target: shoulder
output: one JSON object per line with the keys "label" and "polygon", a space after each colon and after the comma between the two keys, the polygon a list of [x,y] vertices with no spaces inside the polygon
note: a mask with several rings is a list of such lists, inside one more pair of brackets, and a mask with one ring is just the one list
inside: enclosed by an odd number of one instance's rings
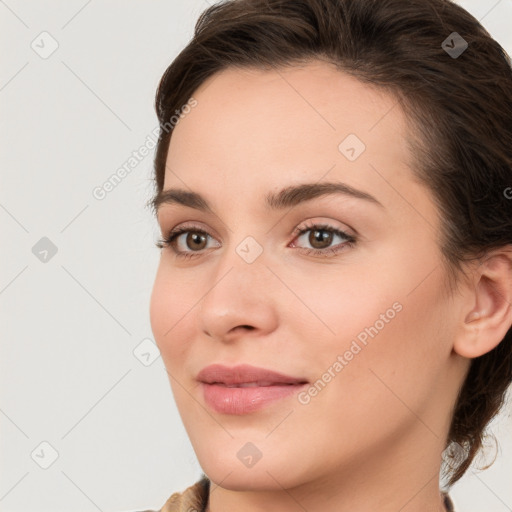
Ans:
{"label": "shoulder", "polygon": [[183,491],[175,492],[169,497],[161,509],[157,510],[151,510],[139,511],[142,512],[189,512],[190,510],[194,510],[198,512],[205,512],[208,501],[210,481],[204,473],[200,479],[192,485],[188,487]]}

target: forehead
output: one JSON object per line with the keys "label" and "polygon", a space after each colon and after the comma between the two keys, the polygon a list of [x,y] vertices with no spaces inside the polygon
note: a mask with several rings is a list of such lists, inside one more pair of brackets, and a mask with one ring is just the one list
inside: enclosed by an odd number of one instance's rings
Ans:
{"label": "forehead", "polygon": [[[382,121],[384,116],[388,118],[387,124],[402,124],[402,111],[395,107],[395,98],[381,89],[362,82],[329,64],[319,61],[313,61],[306,65],[270,70],[228,68],[209,77],[193,94],[198,103],[189,117],[197,121],[193,127],[195,134],[189,133],[192,123],[185,117],[176,128],[173,137],[178,138],[177,132],[186,132],[188,136],[208,134],[220,138],[224,135],[252,135],[236,128],[258,128],[258,133],[251,134],[261,136],[264,127],[273,140],[285,140],[293,138],[279,127],[291,128],[293,135],[311,136],[312,132],[322,132],[326,136],[335,132],[339,136],[350,130],[359,130],[362,138]],[[214,133],[209,130],[213,127],[217,128]],[[202,122],[209,122],[207,127]]]}
{"label": "forehead", "polygon": [[[273,186],[288,185],[291,181],[320,180],[329,170],[329,178],[341,180],[355,186],[366,184],[371,173],[375,179],[375,171],[369,166],[392,169],[394,173],[408,173],[409,156],[404,136],[406,132],[405,119],[393,96],[366,84],[324,62],[314,60],[308,64],[272,70],[229,68],[210,77],[191,95],[198,103],[175,127],[170,143],[164,187],[183,186],[182,180],[191,188],[214,192],[219,183],[229,182],[232,187],[267,189]],[[364,150],[356,160],[350,161],[342,151],[346,140],[357,141]]]}

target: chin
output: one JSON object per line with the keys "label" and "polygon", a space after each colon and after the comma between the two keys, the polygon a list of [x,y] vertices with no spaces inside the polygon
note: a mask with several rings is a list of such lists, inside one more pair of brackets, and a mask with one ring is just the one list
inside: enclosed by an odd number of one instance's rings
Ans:
{"label": "chin", "polygon": [[282,491],[283,487],[288,488],[295,486],[296,484],[290,480],[290,474],[286,480],[282,476],[282,472],[279,468],[269,469],[262,466],[258,470],[256,467],[250,468],[244,468],[233,465],[226,467],[214,463],[212,464],[201,464],[204,472],[213,483],[220,486],[225,489],[233,491]]}

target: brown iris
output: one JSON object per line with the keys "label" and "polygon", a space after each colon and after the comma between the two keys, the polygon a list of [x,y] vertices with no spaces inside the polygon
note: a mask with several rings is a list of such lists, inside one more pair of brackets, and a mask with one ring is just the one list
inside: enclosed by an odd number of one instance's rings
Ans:
{"label": "brown iris", "polygon": [[[316,249],[322,249],[328,247],[332,242],[332,238],[333,234],[328,231],[324,229],[317,229],[315,230],[311,230],[310,234],[308,238],[309,243]],[[319,242],[320,246],[316,246]]]}

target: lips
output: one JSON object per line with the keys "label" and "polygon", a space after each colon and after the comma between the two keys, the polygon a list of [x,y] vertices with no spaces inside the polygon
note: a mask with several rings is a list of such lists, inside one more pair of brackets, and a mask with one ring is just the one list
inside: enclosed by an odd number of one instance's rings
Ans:
{"label": "lips", "polygon": [[216,364],[205,368],[196,376],[201,385],[204,401],[213,411],[223,414],[236,415],[247,414],[258,410],[278,400],[289,398],[295,393],[300,391],[307,384],[307,380],[260,368],[249,365],[239,365],[231,368]]}
{"label": "lips", "polygon": [[294,377],[266,369],[244,364],[233,367],[229,367],[218,364],[213,364],[202,369],[197,376],[197,380],[209,384],[215,384],[224,385],[227,387],[263,387],[275,385],[293,385],[306,383],[307,379]]}

